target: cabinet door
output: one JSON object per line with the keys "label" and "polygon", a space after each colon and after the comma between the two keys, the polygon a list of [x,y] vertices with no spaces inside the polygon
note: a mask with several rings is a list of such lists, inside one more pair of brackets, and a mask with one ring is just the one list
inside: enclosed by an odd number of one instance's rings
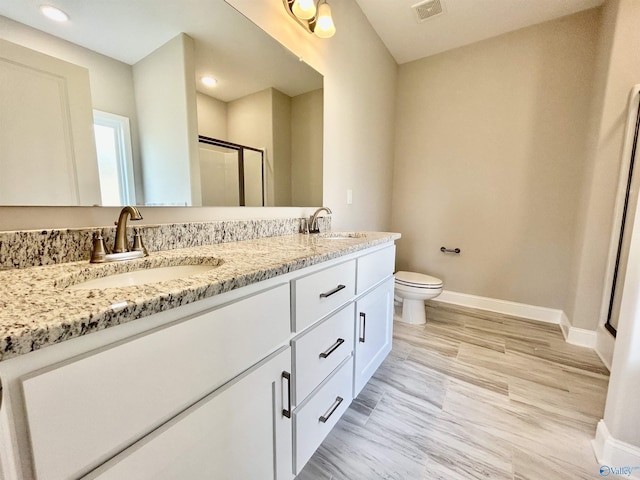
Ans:
{"label": "cabinet door", "polygon": [[394,284],[393,277],[390,278],[356,302],[356,334],[355,343],[354,398],[355,398],[391,350],[392,342],[393,307],[393,296]]}
{"label": "cabinet door", "polygon": [[290,389],[285,373],[291,370],[291,347],[284,347],[265,360],[193,406],[84,478],[89,479],[137,480],[214,479],[225,480],[292,479],[292,433],[291,420],[282,412],[289,407],[288,397]]}

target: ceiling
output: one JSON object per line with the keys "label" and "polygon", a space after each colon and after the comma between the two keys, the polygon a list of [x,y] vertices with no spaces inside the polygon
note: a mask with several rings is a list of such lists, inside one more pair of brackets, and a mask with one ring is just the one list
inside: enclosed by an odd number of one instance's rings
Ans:
{"label": "ceiling", "polygon": [[[183,31],[194,39],[196,54],[196,79],[208,74],[218,79],[218,85],[209,91],[198,83],[198,89],[223,101],[230,101],[271,86],[292,97],[322,87],[322,76],[316,72],[229,5],[221,0],[0,0],[0,15],[53,35],[128,64],[134,64]],[[57,6],[65,11],[71,19],[65,23],[52,22],[40,13],[39,6],[46,3]]]}
{"label": "ceiling", "polygon": [[395,59],[400,64],[412,61],[532,25],[601,5],[604,0],[441,0],[444,12],[419,23],[411,6],[424,3],[424,0],[356,0],[363,12]]}
{"label": "ceiling", "polygon": [[[132,65],[182,31],[196,40],[197,76],[209,74],[221,79],[214,96],[226,101],[272,86],[292,96],[323,86],[321,77],[299,61],[288,51],[222,0],[56,0],[52,3],[63,8],[72,19],[65,24],[56,24],[43,17],[38,10],[41,0],[1,0],[0,15],[7,17]],[[408,62],[602,4],[604,0],[440,0],[445,13],[419,23],[411,7],[425,0],[356,0],[374,28],[398,63]],[[242,76],[237,73],[248,69],[247,64],[260,73]],[[282,77],[283,70],[292,73]]]}

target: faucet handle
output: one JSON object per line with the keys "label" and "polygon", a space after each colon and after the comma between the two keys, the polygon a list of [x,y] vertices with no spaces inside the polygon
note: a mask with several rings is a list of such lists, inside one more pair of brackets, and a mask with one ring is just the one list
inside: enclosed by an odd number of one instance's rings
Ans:
{"label": "faucet handle", "polygon": [[92,250],[91,252],[90,263],[102,263],[106,261],[107,249],[104,239],[101,232],[98,231],[94,233]]}
{"label": "faucet handle", "polygon": [[139,227],[134,227],[134,234],[133,245],[130,250],[133,251],[139,251],[143,252],[144,256],[148,256],[149,254],[145,246],[144,246]]}
{"label": "faucet handle", "polygon": [[299,233],[305,234],[309,234],[309,219],[308,219],[305,217],[304,217],[300,219],[300,231]]}

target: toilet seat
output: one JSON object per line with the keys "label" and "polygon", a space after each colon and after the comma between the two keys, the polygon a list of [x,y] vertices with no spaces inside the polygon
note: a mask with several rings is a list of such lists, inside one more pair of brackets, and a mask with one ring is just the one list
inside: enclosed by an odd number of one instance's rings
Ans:
{"label": "toilet seat", "polygon": [[395,273],[395,284],[399,286],[421,289],[432,290],[442,289],[444,283],[440,279],[428,275],[412,272],[401,271]]}

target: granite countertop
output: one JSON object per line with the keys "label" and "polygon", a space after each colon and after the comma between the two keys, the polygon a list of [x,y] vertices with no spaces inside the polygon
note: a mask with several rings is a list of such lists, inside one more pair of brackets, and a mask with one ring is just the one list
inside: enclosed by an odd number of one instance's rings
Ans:
{"label": "granite countertop", "polygon": [[[239,288],[400,238],[398,233],[368,232],[344,238],[326,238],[331,235],[289,235],[155,252],[144,258],[104,264],[90,264],[86,261],[66,263],[55,265],[0,271],[0,362],[50,345]],[[190,277],[130,287],[101,289],[73,290],[66,287],[88,280],[112,274],[152,267],[194,264],[217,265],[213,269]]]}

